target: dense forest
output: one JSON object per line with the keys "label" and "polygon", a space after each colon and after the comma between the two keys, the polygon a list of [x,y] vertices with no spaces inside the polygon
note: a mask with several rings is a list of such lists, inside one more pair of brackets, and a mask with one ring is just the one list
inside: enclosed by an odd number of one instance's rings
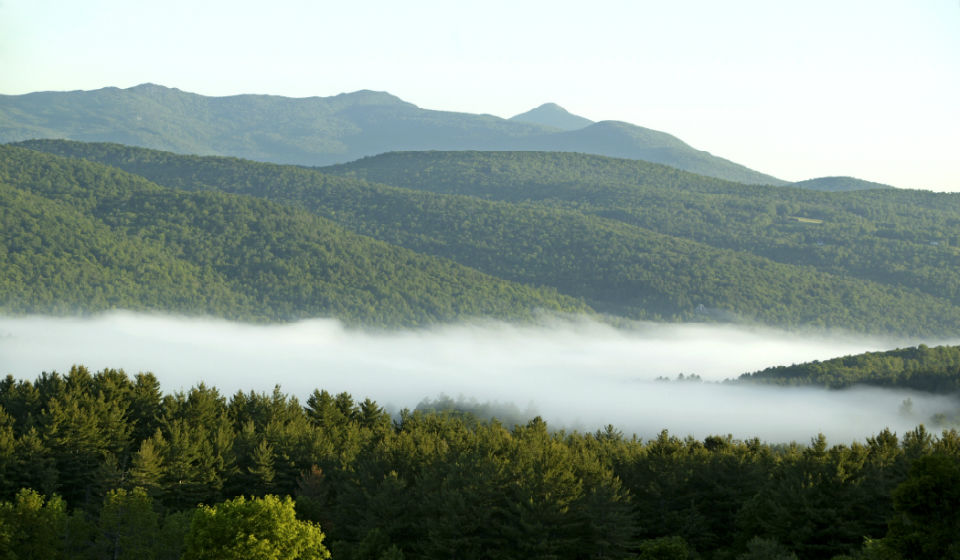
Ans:
{"label": "dense forest", "polygon": [[190,192],[162,187],[137,176],[100,164],[55,157],[22,148],[0,146],[0,222],[3,228],[0,257],[0,309],[7,312],[60,313],[93,312],[118,308],[212,315],[236,319],[276,321],[331,315],[353,325],[411,326],[478,316],[524,319],[544,311],[583,312],[587,308],[580,302],[547,290],[498,279],[447,260],[421,254],[359,235],[312,213],[256,198],[211,191]]}
{"label": "dense forest", "polygon": [[699,176],[661,165],[578,154],[510,152],[425,152],[386,154],[323,170],[433,192],[473,195],[493,200],[543,204],[608,218],[716,247],[760,256],[778,263],[813,267],[821,272],[883,284],[908,287],[956,303],[960,301],[960,201],[960,195],[897,189],[886,189],[839,193],[817,192],[804,189],[751,186]]}
{"label": "dense forest", "polygon": [[[374,402],[316,389],[303,403],[280,391],[226,395],[200,383],[187,391],[163,394],[156,376],[108,369],[94,373],[77,365],[66,374],[44,373],[31,382],[8,377],[0,383],[0,556],[14,558],[240,558],[260,554],[266,558],[323,558],[328,550],[336,559],[463,558],[741,558],[960,558],[960,434],[952,430],[934,436],[921,426],[900,436],[883,429],[865,441],[830,445],[821,434],[805,444],[773,444],[718,435],[699,440],[663,433],[629,437],[611,426],[593,433],[553,431],[539,418],[511,426],[456,410],[402,411],[392,416]],[[215,549],[226,535],[249,535]]]}
{"label": "dense forest", "polygon": [[703,177],[652,164],[573,154],[515,153],[453,153],[389,154],[330,171],[358,176],[383,163],[384,172],[371,178],[399,183],[399,187],[307,169],[224,158],[185,156],[117,145],[35,140],[22,146],[115,166],[169,188],[213,196],[212,191],[256,197],[336,222],[339,226],[418,253],[448,260],[503,280],[533,288],[548,287],[569,298],[544,308],[576,308],[575,299],[596,311],[632,319],[751,322],[784,327],[839,328],[863,332],[942,335],[960,330],[960,290],[956,249],[960,231],[954,210],[960,199],[949,195],[891,190],[850,193],[825,193],[790,188],[749,186]]}

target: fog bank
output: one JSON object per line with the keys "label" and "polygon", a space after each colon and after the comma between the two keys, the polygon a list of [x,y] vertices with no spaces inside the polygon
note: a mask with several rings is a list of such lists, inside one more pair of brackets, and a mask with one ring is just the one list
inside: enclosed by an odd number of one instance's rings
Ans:
{"label": "fog bank", "polygon": [[[901,433],[935,413],[956,408],[953,400],[914,392],[873,389],[834,391],[653,381],[658,377],[699,374],[704,380],[719,380],[768,367],[923,343],[932,345],[957,341],[890,339],[830,335],[810,336],[721,325],[639,324],[629,330],[587,321],[553,321],[531,326],[484,322],[398,332],[370,332],[346,330],[333,320],[314,320],[285,325],[259,326],[214,320],[187,319],[120,312],[87,319],[34,317],[0,318],[0,373],[33,380],[41,371],[67,371],[72,364],[83,364],[95,371],[106,367],[155,372],[166,392],[184,390],[202,380],[229,395],[239,390],[270,391],[275,384],[303,400],[315,387],[374,399],[384,406],[412,408],[424,398],[444,394],[513,403],[524,409],[530,404],[552,424],[594,430],[610,422],[623,431],[649,438],[665,428],[678,435],[732,434],[739,438],[758,436],[769,441],[803,441],[822,431],[835,443],[864,438],[887,426]],[[907,418],[897,412],[906,397],[912,398],[914,416]]]}

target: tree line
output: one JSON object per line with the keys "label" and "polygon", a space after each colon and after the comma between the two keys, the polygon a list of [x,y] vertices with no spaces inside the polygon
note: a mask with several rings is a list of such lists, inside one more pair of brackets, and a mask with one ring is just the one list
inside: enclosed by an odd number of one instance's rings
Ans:
{"label": "tree line", "polygon": [[960,346],[940,346],[930,347],[922,344],[918,346],[879,352],[869,352],[821,361],[816,361],[786,366],[777,366],[739,376],[738,381],[743,382],[784,385],[813,385],[839,389],[858,384],[906,388],[941,394],[957,394],[960,390]]}
{"label": "tree line", "polygon": [[[76,365],[67,374],[43,373],[33,381],[5,378],[0,386],[0,550],[17,558],[106,558],[124,551],[143,558],[192,558],[218,535],[246,535],[238,555],[286,541],[269,533],[314,535],[304,540],[317,545],[304,558],[328,548],[335,559],[442,558],[928,558],[960,555],[955,538],[960,517],[960,433],[952,429],[933,435],[921,426],[899,436],[883,428],[863,442],[829,445],[822,434],[805,443],[769,443],[717,435],[700,440],[662,432],[647,439],[623,434],[612,425],[592,433],[556,431],[539,418],[511,426],[463,411],[438,409],[389,413],[372,400],[314,390],[303,403],[277,389],[270,393],[238,392],[228,397],[201,383],[185,391],[164,394],[155,375],[107,369],[95,373]],[[271,520],[268,527],[244,525],[250,516]],[[213,528],[209,517],[224,521],[229,530]]]}

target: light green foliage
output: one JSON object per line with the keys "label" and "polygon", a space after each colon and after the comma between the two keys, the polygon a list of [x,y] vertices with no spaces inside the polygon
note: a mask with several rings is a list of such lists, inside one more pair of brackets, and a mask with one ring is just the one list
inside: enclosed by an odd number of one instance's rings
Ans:
{"label": "light green foliage", "polygon": [[47,499],[35,491],[28,489],[21,489],[14,498],[13,502],[0,502],[0,558],[23,560],[48,560],[65,558],[66,539],[68,519],[65,502],[57,496]]}
{"label": "light green foliage", "polygon": [[194,515],[190,530],[186,540],[185,560],[244,560],[254,558],[268,560],[324,559],[331,556],[322,543],[324,536],[319,527],[311,522],[296,520],[293,500],[289,497],[282,499],[272,495],[248,499],[242,496],[213,506],[200,506]]}

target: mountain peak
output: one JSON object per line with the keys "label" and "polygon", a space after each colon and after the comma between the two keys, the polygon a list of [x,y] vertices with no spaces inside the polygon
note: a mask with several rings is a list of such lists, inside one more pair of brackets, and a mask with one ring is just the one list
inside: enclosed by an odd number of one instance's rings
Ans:
{"label": "mountain peak", "polygon": [[593,124],[593,121],[577,115],[572,114],[560,106],[555,103],[549,102],[541,105],[529,111],[522,113],[510,118],[509,120],[543,125],[568,131],[580,129]]}
{"label": "mountain peak", "polygon": [[125,89],[129,91],[144,92],[167,92],[171,91],[180,92],[181,90],[149,82],[145,82]]}

